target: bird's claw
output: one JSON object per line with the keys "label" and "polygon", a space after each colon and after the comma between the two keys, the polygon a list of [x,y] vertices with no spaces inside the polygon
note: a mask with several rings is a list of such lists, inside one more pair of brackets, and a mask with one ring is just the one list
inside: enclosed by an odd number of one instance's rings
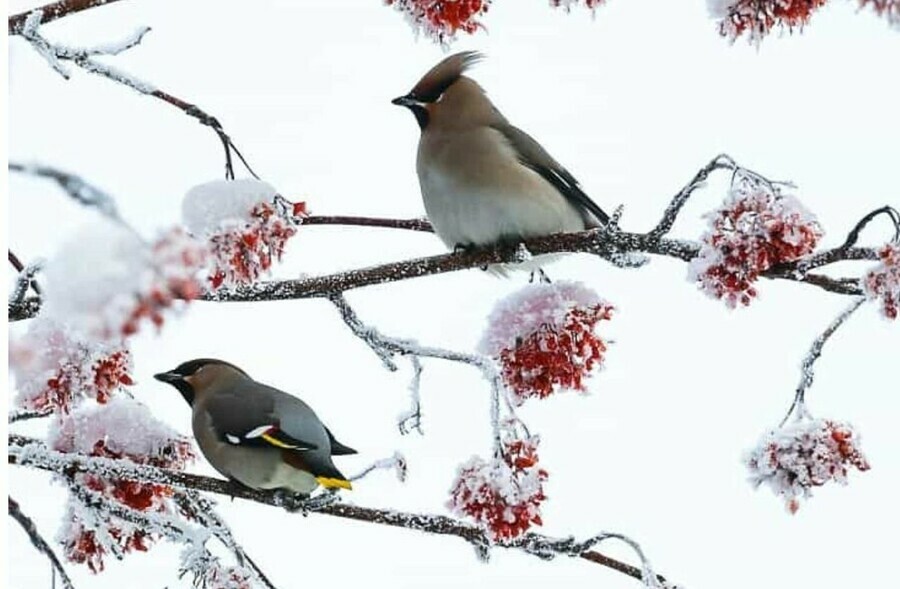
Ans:
{"label": "bird's claw", "polygon": [[275,504],[291,512],[301,512],[304,516],[328,506],[338,501],[338,495],[332,491],[326,491],[314,496],[298,494],[280,489],[274,492]]}

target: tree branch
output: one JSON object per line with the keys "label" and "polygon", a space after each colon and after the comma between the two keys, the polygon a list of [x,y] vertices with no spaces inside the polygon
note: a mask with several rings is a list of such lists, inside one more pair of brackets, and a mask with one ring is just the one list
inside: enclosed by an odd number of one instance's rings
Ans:
{"label": "tree branch", "polygon": [[28,536],[35,548],[46,556],[55,570],[59,574],[65,589],[74,589],[72,582],[59,559],[51,547],[38,531],[34,522],[22,512],[18,502],[11,497],[8,497],[9,511],[9,515],[18,522]]}
{"label": "tree branch", "polygon": [[[283,493],[251,489],[225,480],[136,464],[129,461],[56,452],[49,449],[40,441],[22,436],[9,435],[8,463],[70,476],[76,473],[88,473],[109,479],[121,479],[168,485],[179,489],[209,492],[233,498],[240,498],[267,505],[281,507],[285,505]],[[324,505],[312,513],[447,536],[456,536],[472,544],[481,556],[486,556],[492,546],[515,549],[546,559],[561,555],[581,558],[601,565],[637,579],[644,579],[645,568],[633,566],[590,549],[592,539],[580,543],[571,538],[560,539],[532,533],[528,533],[514,540],[492,544],[479,527],[445,516],[410,513],[391,510],[363,507],[339,502]],[[659,583],[666,583],[665,577],[655,576]]]}
{"label": "tree branch", "polygon": [[379,218],[355,216],[320,216],[313,215],[302,218],[300,221],[302,225],[330,225],[375,227],[395,229],[402,229],[416,231],[433,233],[433,228],[430,222],[425,218],[401,219]]}
{"label": "tree branch", "polygon": [[[117,0],[59,0],[59,1],[51,3],[37,9],[42,12],[40,22],[42,24],[56,20],[75,13],[99,6],[119,1]],[[8,17],[8,35],[12,36],[21,34],[29,15],[36,9],[33,10],[13,15]]]}
{"label": "tree branch", "polygon": [[814,377],[814,364],[821,355],[824,345],[830,338],[861,305],[866,301],[866,297],[860,297],[855,300],[831,322],[825,330],[816,338],[801,365],[801,378],[796,390],[793,401],[787,413],[779,425],[784,425],[795,411],[798,418],[807,417],[808,413],[805,406],[805,393],[813,383]]}
{"label": "tree branch", "polygon": [[[224,149],[226,161],[225,170],[227,179],[234,179],[232,152],[236,155],[251,175],[258,177],[231,139],[217,119],[195,105],[95,59],[96,55],[115,55],[138,44],[150,28],[144,28],[124,42],[91,49],[73,48],[49,41],[40,32],[40,25],[47,16],[40,9],[26,13],[17,34],[27,40],[38,53],[42,55],[55,70],[68,80],[69,74],[61,62],[70,62],[87,72],[99,75],[119,84],[126,86],[144,95],[153,97],[177,108],[203,125],[211,128],[216,134]],[[86,3],[73,0],[72,4],[82,4]],[[92,7],[87,5],[83,9]]]}

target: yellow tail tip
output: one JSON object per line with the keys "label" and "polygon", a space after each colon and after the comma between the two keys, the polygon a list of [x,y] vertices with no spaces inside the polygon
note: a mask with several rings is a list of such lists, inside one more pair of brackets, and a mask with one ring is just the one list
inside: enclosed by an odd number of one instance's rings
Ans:
{"label": "yellow tail tip", "polygon": [[316,477],[317,482],[325,488],[340,488],[349,490],[353,490],[350,481],[342,479],[331,478],[323,477]]}

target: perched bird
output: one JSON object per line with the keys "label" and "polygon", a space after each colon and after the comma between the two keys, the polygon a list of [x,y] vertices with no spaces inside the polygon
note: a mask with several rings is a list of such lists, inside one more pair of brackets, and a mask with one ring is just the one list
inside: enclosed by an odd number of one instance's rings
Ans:
{"label": "perched bird", "polygon": [[483,57],[480,53],[468,51],[447,57],[425,74],[408,94],[394,99],[391,103],[408,108],[416,118],[421,130],[417,156],[417,173],[427,215],[436,233],[449,248],[456,249],[564,232],[575,232],[604,225],[609,221],[608,215],[582,191],[576,179],[530,136],[507,121],[476,82],[462,74]]}
{"label": "perched bird", "polygon": [[196,359],[180,364],[176,369],[154,375],[156,379],[174,386],[192,408],[192,429],[201,451],[214,468],[228,478],[255,489],[281,489],[308,495],[317,487],[351,489],[351,484],[332,462],[332,455],[356,454],[355,450],[338,442],[309,406],[298,398],[254,380],[241,369],[229,363],[214,359]]}

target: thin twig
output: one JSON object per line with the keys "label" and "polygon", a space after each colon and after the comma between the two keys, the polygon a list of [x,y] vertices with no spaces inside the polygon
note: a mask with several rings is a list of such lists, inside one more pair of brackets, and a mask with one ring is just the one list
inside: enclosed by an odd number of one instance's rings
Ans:
{"label": "thin twig", "polygon": [[99,55],[115,55],[140,43],[149,28],[140,29],[131,37],[124,42],[118,44],[90,49],[73,48],[47,40],[40,32],[40,25],[46,15],[39,9],[27,14],[18,32],[24,38],[42,55],[55,70],[68,80],[69,75],[67,69],[63,66],[63,62],[70,62],[87,72],[99,75],[119,84],[126,86],[144,95],[153,97],[177,108],[187,115],[213,130],[223,147],[226,159],[225,174],[227,179],[235,178],[232,159],[232,151],[252,176],[258,177],[218,120],[195,105],[113,67],[94,58]]}
{"label": "thin twig", "polygon": [[25,164],[10,162],[7,168],[13,172],[18,172],[52,180],[57,184],[74,200],[82,205],[94,208],[111,219],[121,223],[121,217],[116,207],[115,200],[107,193],[85,181],[78,175],[70,173],[48,166],[36,164]]}
{"label": "thin twig", "polygon": [[[119,1],[117,0],[59,0],[36,9],[41,11],[41,24],[47,23],[84,10]],[[29,16],[35,9],[21,13],[8,17],[8,36],[20,35]]]}
{"label": "thin twig", "polygon": [[866,301],[866,297],[860,297],[855,300],[831,322],[824,332],[816,338],[801,365],[801,378],[796,390],[793,401],[787,413],[779,425],[784,425],[795,411],[798,419],[808,416],[805,406],[805,393],[813,383],[814,377],[814,365],[820,356],[824,345],[841,325]]}
{"label": "thin twig", "polygon": [[[168,485],[176,488],[214,493],[233,498],[240,498],[267,505],[280,506],[284,505],[283,496],[276,491],[256,490],[225,480],[136,464],[123,460],[62,453],[51,450],[38,440],[16,435],[9,435],[8,463],[63,474],[88,473],[107,478],[130,480]],[[387,509],[369,508],[338,502],[322,506],[311,513],[395,527],[416,530],[436,535],[455,536],[465,540],[477,548],[487,550],[493,546],[519,550],[545,559],[554,554],[578,557],[612,569],[637,579],[643,579],[644,572],[641,567],[636,567],[591,550],[573,554],[562,547],[579,545],[574,540],[555,538],[533,533],[526,534],[516,539],[492,544],[481,529],[476,526],[446,516],[403,512]],[[659,582],[664,583],[664,577],[656,576]]]}
{"label": "thin twig", "polygon": [[397,219],[355,216],[345,216],[339,215],[333,216],[312,215],[302,218],[302,225],[325,225],[358,226],[409,230],[423,232],[433,233],[433,228],[430,222],[426,218]]}
{"label": "thin twig", "polygon": [[10,424],[22,421],[47,417],[53,414],[53,408],[44,408],[46,409],[34,410],[11,410],[8,415],[8,423]]}
{"label": "thin twig", "polygon": [[847,238],[839,249],[847,249],[856,244],[859,238],[861,231],[876,217],[880,215],[885,215],[890,219],[893,225],[894,231],[893,241],[900,241],[900,212],[890,206],[884,206],[873,211],[863,217],[849,233]]}
{"label": "thin twig", "polygon": [[21,510],[19,503],[11,497],[8,497],[9,509],[9,515],[18,522],[28,536],[35,548],[46,556],[51,563],[52,567],[59,575],[63,584],[66,589],[74,589],[72,582],[61,562],[51,547],[39,532],[33,520],[24,514]]}

